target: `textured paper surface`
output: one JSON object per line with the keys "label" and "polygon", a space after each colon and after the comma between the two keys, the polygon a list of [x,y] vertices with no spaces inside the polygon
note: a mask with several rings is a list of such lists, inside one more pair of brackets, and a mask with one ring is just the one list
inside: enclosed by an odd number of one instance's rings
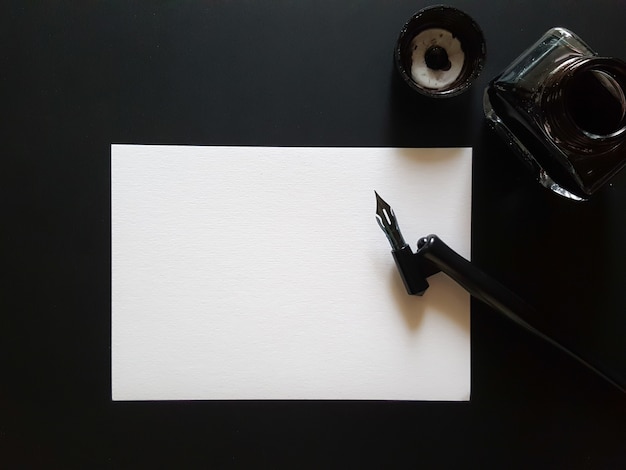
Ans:
{"label": "textured paper surface", "polygon": [[399,400],[469,400],[470,388],[469,295],[442,273],[429,278],[431,286],[423,297],[407,296],[394,264],[387,240],[375,221],[375,189],[394,208],[406,240],[414,247],[418,238],[434,232],[463,256],[470,256],[471,149],[307,148],[151,146],[112,145],[112,400],[314,399]]}

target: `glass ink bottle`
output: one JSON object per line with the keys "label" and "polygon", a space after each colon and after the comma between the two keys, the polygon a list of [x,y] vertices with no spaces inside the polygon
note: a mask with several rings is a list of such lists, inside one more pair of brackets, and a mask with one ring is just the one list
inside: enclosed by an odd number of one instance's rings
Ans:
{"label": "glass ink bottle", "polygon": [[563,28],[553,28],[489,83],[484,95],[484,112],[490,123],[531,169],[541,184],[559,194],[572,199],[585,200],[590,196],[626,165],[626,63],[618,59],[599,56],[575,34]]}

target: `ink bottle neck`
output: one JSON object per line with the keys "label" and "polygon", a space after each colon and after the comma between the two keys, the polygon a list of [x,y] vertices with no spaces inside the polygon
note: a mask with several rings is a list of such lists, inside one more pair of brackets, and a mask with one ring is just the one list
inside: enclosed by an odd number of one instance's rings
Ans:
{"label": "ink bottle neck", "polygon": [[542,118],[544,129],[559,146],[583,157],[606,154],[625,142],[626,136],[626,63],[618,59],[591,56],[573,58],[564,62],[551,73],[546,81],[541,98],[543,113]]}

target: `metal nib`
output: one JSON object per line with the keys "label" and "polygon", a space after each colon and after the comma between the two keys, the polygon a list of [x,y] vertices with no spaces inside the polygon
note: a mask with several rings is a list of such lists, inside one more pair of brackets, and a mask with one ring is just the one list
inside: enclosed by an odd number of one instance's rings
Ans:
{"label": "metal nib", "polygon": [[379,225],[387,237],[392,248],[395,251],[407,246],[400,231],[396,217],[391,207],[380,197],[375,190],[377,207],[376,208],[376,218]]}

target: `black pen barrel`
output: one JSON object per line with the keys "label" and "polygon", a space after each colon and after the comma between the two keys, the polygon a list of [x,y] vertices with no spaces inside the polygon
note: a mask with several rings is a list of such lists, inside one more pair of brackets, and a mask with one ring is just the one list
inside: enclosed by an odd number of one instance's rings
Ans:
{"label": "black pen barrel", "polygon": [[430,235],[420,241],[419,254],[436,266],[467,290],[471,295],[504,314],[513,321],[527,328],[534,330],[532,326],[520,318],[517,312],[531,312],[535,310],[513,292],[485,273],[452,249],[436,235]]}
{"label": "black pen barrel", "polygon": [[457,282],[473,296],[504,315],[512,321],[554,346],[587,367],[600,375],[623,391],[626,390],[602,371],[593,366],[564,346],[546,335],[521,318],[517,312],[524,315],[528,314],[529,318],[535,317],[535,309],[510,290],[488,275],[457,253],[434,234],[419,240],[419,247],[417,255],[423,257]]}

